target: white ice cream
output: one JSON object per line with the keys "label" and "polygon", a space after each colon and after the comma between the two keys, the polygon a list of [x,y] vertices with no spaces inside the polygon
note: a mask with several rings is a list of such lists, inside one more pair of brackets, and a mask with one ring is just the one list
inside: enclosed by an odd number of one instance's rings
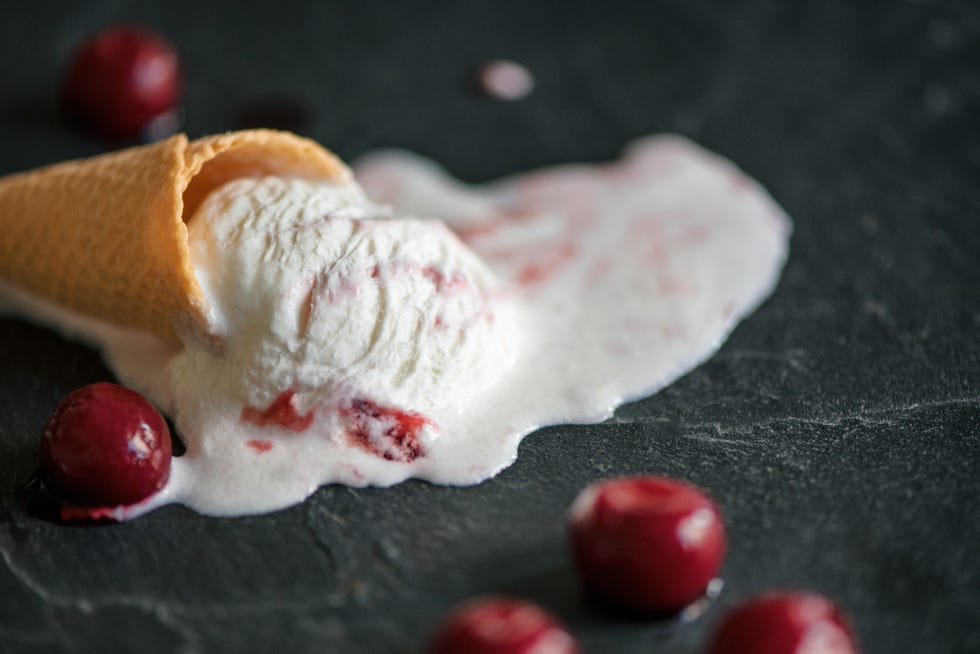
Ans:
{"label": "white ice cream", "polygon": [[736,323],[772,291],[786,256],[790,222],[768,194],[731,164],[678,137],[654,137],[633,143],[623,160],[610,164],[564,166],[530,173],[478,188],[461,185],[432,163],[404,152],[369,156],[356,170],[371,197],[394,206],[394,214],[437,218],[446,222],[396,217],[368,200],[356,184],[334,185],[275,178],[237,180],[213,192],[189,222],[191,257],[225,348],[219,354],[192,341],[176,351],[150,336],[81,318],[10,288],[0,290],[25,313],[94,339],[122,382],[146,393],[173,418],[188,453],[176,459],[165,491],[125,517],[173,501],[206,513],[229,515],[269,511],[299,502],[322,484],[389,485],[410,477],[451,484],[477,483],[512,463],[522,437],[544,423],[602,421],[621,402],[656,391],[713,354]]}
{"label": "white ice cream", "polygon": [[[255,468],[272,467],[274,476],[248,510],[264,510],[335,479],[355,483],[389,483],[405,478],[416,459],[428,457],[445,428],[508,372],[520,351],[512,308],[487,267],[440,221],[390,218],[390,212],[371,203],[355,183],[335,184],[271,177],[235,180],[212,192],[188,222],[191,262],[210,306],[223,352],[190,343],[170,360],[168,368],[175,409],[189,451],[180,465],[200,471],[194,484],[224,478],[223,488],[186,501],[212,512],[239,511],[240,501],[234,489],[254,485]],[[215,452],[222,452],[221,470],[214,470]],[[228,465],[238,457],[245,457],[241,465]],[[307,471],[309,460],[321,462]]]}
{"label": "white ice cream", "polygon": [[172,364],[175,386],[215,388],[250,407],[266,408],[284,393],[295,393],[293,402],[299,414],[328,410],[354,398],[366,397],[378,404],[419,412],[464,408],[476,393],[499,378],[514,361],[517,345],[511,316],[489,269],[440,222],[409,219],[390,220],[390,213],[370,203],[356,184],[335,185],[277,178],[235,180],[211,194],[189,222],[189,244],[194,271],[213,309],[226,354],[217,357],[200,348],[188,347]]}

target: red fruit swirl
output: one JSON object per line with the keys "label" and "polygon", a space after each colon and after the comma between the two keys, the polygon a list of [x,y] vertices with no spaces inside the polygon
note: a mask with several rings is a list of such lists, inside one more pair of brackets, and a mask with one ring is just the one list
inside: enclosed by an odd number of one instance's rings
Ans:
{"label": "red fruit swirl", "polygon": [[383,406],[362,397],[352,400],[341,408],[340,413],[345,422],[346,433],[352,443],[386,460],[410,463],[426,453],[421,437],[423,431],[434,426],[433,422],[422,414],[403,410],[397,407]]}
{"label": "red fruit swirl", "polygon": [[263,409],[251,406],[244,407],[240,415],[240,420],[260,426],[277,426],[295,432],[304,432],[314,423],[315,414],[312,410],[302,414],[297,407],[296,392],[291,389],[287,389],[278,395],[269,406]]}

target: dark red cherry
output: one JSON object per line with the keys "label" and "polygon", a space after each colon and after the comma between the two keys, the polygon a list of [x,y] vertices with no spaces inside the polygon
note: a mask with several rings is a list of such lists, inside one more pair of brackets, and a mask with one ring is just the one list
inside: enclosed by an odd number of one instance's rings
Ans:
{"label": "dark red cherry", "polygon": [[156,409],[139,393],[111,383],[96,383],[71,392],[56,408],[45,425],[40,446],[40,476],[47,488],[61,500],[73,505],[106,507],[131,504],[141,501],[162,488],[169,477],[172,449],[170,434],[165,421]]}
{"label": "dark red cherry", "polygon": [[505,597],[486,597],[469,601],[451,612],[438,628],[430,650],[431,654],[579,654],[579,649],[574,639],[557,619],[541,608],[531,602]]}
{"label": "dark red cherry", "polygon": [[680,610],[703,595],[709,583],[719,572],[725,552],[726,539],[723,521],[716,506],[704,491],[688,483],[661,477],[632,477],[603,481],[586,488],[574,502],[569,515],[569,527],[573,554],[585,591],[590,598],[608,607],[639,613],[672,613]]}
{"label": "dark red cherry", "polygon": [[64,84],[64,99],[69,110],[87,126],[109,137],[136,137],[144,127],[179,104],[182,86],[177,53],[173,46],[157,34],[138,26],[117,26],[102,30],[81,44],[71,61]]}
{"label": "dark red cherry", "polygon": [[848,619],[832,601],[818,594],[799,591],[769,593],[753,599],[735,608],[725,616],[714,633],[707,651],[711,654],[856,654],[858,650]]}

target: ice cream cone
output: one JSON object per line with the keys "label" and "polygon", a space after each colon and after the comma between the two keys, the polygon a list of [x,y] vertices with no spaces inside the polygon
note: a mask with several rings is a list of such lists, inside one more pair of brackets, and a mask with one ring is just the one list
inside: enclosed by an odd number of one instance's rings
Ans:
{"label": "ice cream cone", "polygon": [[210,310],[190,264],[186,223],[211,189],[235,178],[268,175],[287,175],[313,179],[348,179],[351,173],[338,158],[314,142],[286,132],[252,129],[189,141],[182,133],[157,143],[82,160],[66,162],[0,179],[0,278],[36,295],[74,311],[122,326],[142,328],[172,342],[191,336],[215,342]]}

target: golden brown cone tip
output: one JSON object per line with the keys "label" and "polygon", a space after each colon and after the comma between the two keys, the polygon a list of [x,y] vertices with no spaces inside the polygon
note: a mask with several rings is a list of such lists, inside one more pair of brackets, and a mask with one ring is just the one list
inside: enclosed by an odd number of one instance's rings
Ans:
{"label": "golden brown cone tip", "polygon": [[313,141],[284,131],[248,130],[190,140],[182,133],[154,144],[126,149],[87,159],[60,163],[0,179],[0,278],[67,309],[117,325],[145,329],[171,342],[194,336],[214,346],[219,344],[211,318],[211,310],[191,267],[186,223],[210,191],[235,178],[283,175],[313,179],[349,181],[352,173],[337,157]]}

